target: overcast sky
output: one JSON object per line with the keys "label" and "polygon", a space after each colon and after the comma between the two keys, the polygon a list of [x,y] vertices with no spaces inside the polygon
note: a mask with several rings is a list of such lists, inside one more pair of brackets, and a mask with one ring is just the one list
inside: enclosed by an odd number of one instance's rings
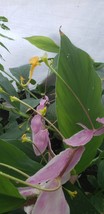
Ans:
{"label": "overcast sky", "polygon": [[[4,57],[6,61],[4,63],[5,68],[8,70],[9,67],[16,67],[25,64],[27,64],[30,58],[36,55],[40,56],[44,54],[44,51],[41,51],[33,46],[23,39],[23,37],[37,35],[41,35],[48,36],[52,38],[57,42],[59,42],[59,35],[58,31],[60,26],[62,25],[62,29],[65,34],[69,37],[74,44],[88,52],[91,56],[91,57],[97,61],[104,61],[104,0],[44,0],[0,0],[0,15],[7,17],[9,21],[8,25],[11,30],[7,35],[13,37],[16,41],[3,40],[5,44],[10,50],[11,54],[7,53],[3,48],[0,52]],[[39,71],[36,71],[35,78],[40,81],[46,74],[46,68],[43,68],[41,76]]]}

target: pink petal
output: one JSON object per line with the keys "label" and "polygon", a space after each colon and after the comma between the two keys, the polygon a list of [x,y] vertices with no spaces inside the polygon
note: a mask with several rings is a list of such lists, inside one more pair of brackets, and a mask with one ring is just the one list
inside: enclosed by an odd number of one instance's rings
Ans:
{"label": "pink petal", "polygon": [[[70,214],[70,209],[66,201],[64,194],[62,190],[62,188],[61,188],[56,191],[50,192],[42,192],[38,198],[33,208],[32,213],[33,214]],[[47,184],[46,188],[53,188],[57,185],[55,181],[52,181]]]}
{"label": "pink petal", "polygon": [[84,151],[85,150],[84,147],[80,147],[75,150],[75,148],[72,155],[72,158],[70,155],[70,161],[68,162],[70,162],[67,167],[63,175],[62,176],[62,184],[66,183],[70,178],[70,172],[77,164],[79,162]]}
{"label": "pink petal", "polygon": [[99,136],[103,134],[104,134],[104,126],[100,128],[95,130],[94,135],[95,136]]}
{"label": "pink petal", "polygon": [[66,144],[74,147],[78,146],[82,146],[89,142],[93,137],[94,133],[94,131],[93,130],[85,129],[77,133],[71,137],[67,139],[64,140],[64,141]]}
{"label": "pink petal", "polygon": [[39,112],[39,110],[43,110],[45,106],[41,104],[42,105],[38,105],[36,110]]}
{"label": "pink petal", "polygon": [[49,100],[48,96],[44,95],[46,96],[40,100],[40,105],[44,105],[48,103],[49,101]]}
{"label": "pink petal", "polygon": [[[73,169],[80,159],[84,151],[84,147],[80,147],[76,149],[67,149],[62,152],[58,155],[57,155],[51,160],[49,162],[46,166],[41,169],[34,175],[30,177],[27,181],[28,182],[32,184],[36,184],[44,182],[55,179],[56,178],[59,176],[62,176],[62,172],[63,174],[66,173],[66,174],[68,173]],[[63,171],[64,169],[64,173]]]}
{"label": "pink petal", "polygon": [[46,149],[49,143],[49,134],[47,129],[43,129],[45,130],[40,130],[37,134],[33,134],[33,147],[34,151],[37,156],[41,155]]}
{"label": "pink petal", "polygon": [[96,121],[102,124],[104,124],[104,117],[102,118],[97,118]]}
{"label": "pink petal", "polygon": [[35,195],[39,195],[40,191],[37,189],[30,187],[22,187],[18,188],[19,193],[24,197],[34,196]]}
{"label": "pink petal", "polygon": [[36,115],[32,118],[31,122],[31,126],[32,132],[36,133],[35,134],[40,131],[40,130],[44,128],[44,123],[42,119],[41,115]]}

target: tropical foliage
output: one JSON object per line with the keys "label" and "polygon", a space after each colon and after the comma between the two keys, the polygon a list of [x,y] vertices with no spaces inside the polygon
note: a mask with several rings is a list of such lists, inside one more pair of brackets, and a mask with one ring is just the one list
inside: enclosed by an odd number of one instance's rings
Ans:
{"label": "tropical foliage", "polygon": [[[97,63],[84,51],[74,46],[65,34],[60,29],[60,43],[59,47],[51,38],[39,36],[34,36],[26,38],[31,44],[41,49],[55,54],[54,58],[49,58],[43,51],[43,56],[33,57],[29,62],[29,64],[14,68],[10,68],[10,74],[6,72],[4,67],[0,65],[0,146],[0,213],[17,214],[27,213],[49,214],[47,213],[62,214],[81,214],[85,213],[96,214],[100,214],[104,212],[104,145],[103,141],[104,127],[103,84],[103,63]],[[44,62],[51,73],[49,77],[43,83],[39,84],[33,79],[33,73],[37,66],[41,66]],[[5,17],[1,17],[0,22],[7,22]],[[6,28],[4,24],[0,24],[2,28]],[[48,81],[51,77],[53,81]],[[7,78],[11,78],[11,81]]]}

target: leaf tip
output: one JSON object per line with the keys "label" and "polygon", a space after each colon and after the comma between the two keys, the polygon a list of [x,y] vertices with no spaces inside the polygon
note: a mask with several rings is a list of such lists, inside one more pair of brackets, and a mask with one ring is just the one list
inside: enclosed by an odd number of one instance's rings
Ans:
{"label": "leaf tip", "polygon": [[61,36],[65,34],[61,31],[62,25],[61,25],[59,29],[59,32]]}

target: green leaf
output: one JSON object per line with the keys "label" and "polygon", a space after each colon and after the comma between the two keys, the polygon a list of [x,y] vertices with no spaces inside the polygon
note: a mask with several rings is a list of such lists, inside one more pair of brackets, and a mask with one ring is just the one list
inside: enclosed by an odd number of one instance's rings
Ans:
{"label": "green leaf", "polygon": [[22,205],[25,201],[19,193],[17,189],[8,179],[3,177],[4,176],[0,176],[0,212],[1,214],[6,212],[11,211],[17,208]]}
{"label": "green leaf", "polygon": [[[0,87],[6,92],[2,93],[2,89],[0,93],[2,98],[3,98],[10,103],[11,103],[11,105],[17,108],[19,108],[20,104],[19,102],[11,102],[10,97],[10,96],[14,96],[18,97],[18,94],[13,86],[10,82],[8,78],[4,76],[0,73]],[[2,70],[2,67],[1,68]]]}
{"label": "green leaf", "polygon": [[17,139],[21,139],[21,137],[25,132],[25,127],[24,127],[20,129],[19,126],[16,121],[12,121],[11,123],[9,122],[7,126],[6,128],[5,126],[5,133],[3,133],[0,137],[0,138],[4,140],[9,139],[7,140]]}
{"label": "green leaf", "polygon": [[95,205],[92,205],[90,201],[84,193],[77,187],[73,185],[66,184],[65,187],[66,188],[71,191],[77,191],[77,196],[76,194],[75,198],[71,199],[70,195],[66,192],[68,191],[64,191],[65,193],[66,198],[70,208],[70,213],[73,214],[100,214],[100,212],[98,212],[98,210],[93,206]]}
{"label": "green leaf", "polygon": [[[35,161],[34,161],[27,157],[27,156],[24,152],[20,150],[16,147],[15,146],[8,143],[2,140],[0,140],[0,162],[10,165],[18,169],[19,169],[28,174],[31,175],[35,174],[42,166],[42,165],[38,163]],[[10,174],[11,174],[11,170],[5,169],[5,173],[6,172]],[[12,175],[14,175],[13,173],[12,171]]]}
{"label": "green leaf", "polygon": [[104,63],[99,63],[99,66],[96,65],[96,69],[95,67],[97,73],[101,79],[102,80],[104,80]]}
{"label": "green leaf", "polygon": [[38,48],[44,50],[48,52],[58,53],[59,51],[59,47],[53,40],[48,37],[42,36],[34,36],[30,37],[26,37],[25,39],[29,41],[29,42]]}
{"label": "green leaf", "polygon": [[27,82],[29,78],[29,74],[30,68],[31,66],[28,64],[18,67],[14,68],[10,68],[10,71],[15,78],[16,76],[16,78],[20,83],[20,79],[21,75],[24,79],[25,83]]}
{"label": "green leaf", "polygon": [[10,28],[9,28],[5,25],[4,24],[0,24],[1,28],[4,30],[10,30]]}
{"label": "green leaf", "polygon": [[4,71],[4,68],[2,64],[0,64],[0,70],[3,71]]}
{"label": "green leaf", "polygon": [[6,91],[9,95],[18,97],[18,95],[15,89],[8,79],[8,78],[4,76],[0,73],[0,86],[4,89],[2,90]]}
{"label": "green leaf", "polygon": [[0,16],[0,21],[4,22],[8,22],[8,19],[6,17],[2,16]]}
{"label": "green leaf", "polygon": [[[0,53],[0,58],[4,61],[5,61],[2,55]],[[0,66],[1,67],[1,63]],[[1,68],[0,69],[1,71]]]}
{"label": "green leaf", "polygon": [[104,160],[102,160],[99,164],[98,168],[98,172],[97,177],[99,186],[102,188],[104,188]]}
{"label": "green leaf", "polygon": [[0,37],[6,38],[10,40],[15,40],[2,34],[0,34]]}
{"label": "green leaf", "polygon": [[[7,142],[15,146],[26,154],[29,158],[33,160],[37,160],[38,157],[34,155],[33,147],[32,144],[28,143],[22,143],[21,140],[15,139],[11,139],[13,140],[6,139]],[[40,159],[41,161],[41,158]]]}
{"label": "green leaf", "polygon": [[[102,94],[101,85],[101,81],[95,71],[93,66],[93,62],[89,55],[85,52],[74,46],[66,36],[61,32],[61,43],[59,59],[58,68],[58,75],[60,75],[62,79],[57,76],[56,87],[56,108],[58,120],[59,128],[65,138],[68,138],[82,129],[76,123],[82,123],[90,129],[92,129],[91,120],[95,128],[99,127],[99,125],[96,121],[96,117],[102,117],[104,114],[104,109],[101,103],[101,92]],[[96,137],[90,142],[86,146],[86,148],[83,156],[77,167],[77,172],[81,172],[88,166],[95,155],[98,148],[102,142],[102,136]]]}
{"label": "green leaf", "polygon": [[56,108],[55,102],[51,104],[48,108],[46,116],[47,116],[48,120],[52,122],[53,124],[57,119],[56,114],[56,110],[55,106]]}
{"label": "green leaf", "polygon": [[97,193],[97,194],[92,196],[90,200],[94,207],[98,210],[100,214],[102,213],[103,214],[104,212],[104,195],[101,193]]}
{"label": "green leaf", "polygon": [[[22,101],[27,104],[34,108],[39,104],[39,99],[29,98],[25,98],[27,99],[23,99]],[[23,112],[27,112],[25,111],[29,110],[29,108],[23,104],[20,104],[20,111]]]}
{"label": "green leaf", "polygon": [[22,208],[14,210],[14,211],[7,213],[10,214],[26,214],[23,208],[22,206]]}
{"label": "green leaf", "polygon": [[33,85],[37,84],[35,83],[37,82],[33,79],[31,79],[30,83]]}
{"label": "green leaf", "polygon": [[2,43],[0,41],[0,45],[4,48],[9,52],[8,48]]}

